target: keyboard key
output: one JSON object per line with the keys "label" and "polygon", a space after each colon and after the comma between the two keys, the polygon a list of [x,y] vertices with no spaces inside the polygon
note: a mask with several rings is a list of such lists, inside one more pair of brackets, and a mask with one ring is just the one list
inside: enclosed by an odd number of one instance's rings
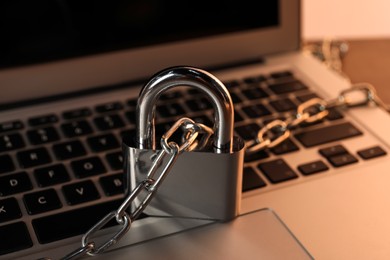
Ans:
{"label": "keyboard key", "polygon": [[[38,240],[42,244],[44,244],[82,234],[89,230],[93,224],[99,221],[110,212],[117,209],[122,204],[123,200],[116,200],[96,205],[65,212],[32,220],[32,224],[37,235]],[[115,225],[117,221],[113,220],[108,223],[106,227]],[[66,225],[63,223],[72,223],[72,225]],[[144,217],[146,216],[142,214],[140,218]]]}
{"label": "keyboard key", "polygon": [[340,167],[355,163],[359,162],[358,161],[354,156],[348,153],[347,154],[343,154],[334,156],[327,158],[330,163],[335,167]]}
{"label": "keyboard key", "polygon": [[307,93],[305,94],[296,96],[297,100],[301,103],[302,103],[314,98],[319,98],[319,96],[317,94],[313,93]]}
{"label": "keyboard key", "polygon": [[362,135],[362,132],[360,131],[353,125],[349,122],[333,125],[307,131],[294,135],[305,147],[310,147],[327,143],[357,136]]}
{"label": "keyboard key", "polygon": [[271,150],[274,154],[279,155],[288,153],[296,151],[300,150],[299,149],[299,147],[290,139],[288,139],[284,141],[276,146],[272,148],[271,149]]}
{"label": "keyboard key", "polygon": [[54,114],[50,114],[46,115],[35,117],[28,119],[28,124],[31,126],[38,126],[48,124],[52,124],[58,122],[58,117]]}
{"label": "keyboard key", "polygon": [[296,110],[297,106],[289,99],[287,98],[283,98],[285,99],[282,99],[271,101],[268,103],[278,112],[284,112],[294,110]]}
{"label": "keyboard key", "polygon": [[94,118],[94,122],[98,129],[102,131],[103,131],[120,128],[125,126],[125,124],[121,117],[119,115],[113,114],[115,115],[107,115],[100,117]]}
{"label": "keyboard key", "polygon": [[101,113],[105,113],[109,112],[118,111],[123,109],[123,105],[119,102],[111,102],[109,103],[98,105],[95,107],[96,112]]}
{"label": "keyboard key", "polygon": [[27,131],[27,135],[29,140],[31,144],[35,145],[47,143],[52,142],[59,140],[59,136],[57,130],[53,127],[46,127],[44,128],[31,130]]}
{"label": "keyboard key", "polygon": [[297,80],[295,81],[293,81],[281,83],[270,84],[269,87],[275,94],[284,94],[298,91],[302,90],[306,90],[307,88],[303,83]]}
{"label": "keyboard key", "polygon": [[185,112],[182,106],[178,103],[172,103],[168,104],[162,105],[157,106],[156,110],[158,114],[162,117],[166,118],[167,117],[172,117],[181,115],[185,114]]}
{"label": "keyboard key", "polygon": [[191,111],[195,112],[202,111],[213,108],[213,106],[211,102],[206,98],[198,98],[194,99],[191,99],[186,101],[187,106],[189,107]]}
{"label": "keyboard key", "polygon": [[27,212],[31,215],[49,211],[63,207],[62,206],[62,204],[55,190],[53,189],[46,189],[48,190],[43,190],[36,192],[27,194],[23,196],[24,202],[26,206]]}
{"label": "keyboard key", "polygon": [[67,201],[69,205],[74,205],[94,200],[101,198],[94,184],[89,180],[81,182],[63,186],[62,190]]}
{"label": "keyboard key", "polygon": [[328,114],[325,118],[330,121],[332,121],[344,118],[344,116],[336,109],[329,109],[329,113]]}
{"label": "keyboard key", "polygon": [[19,207],[17,200],[14,198],[10,198],[6,199],[0,200],[0,223],[2,223],[11,220],[17,219],[22,217],[22,214]]}
{"label": "keyboard key", "polygon": [[14,164],[10,155],[1,155],[0,158],[0,174],[3,173],[10,172],[14,170],[15,168]]}
{"label": "keyboard key", "polygon": [[182,92],[173,90],[174,91],[170,90],[165,92],[161,95],[160,100],[170,100],[179,98],[183,96]]}
{"label": "keyboard key", "polygon": [[376,146],[361,150],[360,150],[357,152],[360,157],[366,160],[374,158],[381,156],[383,156],[387,154],[380,146]]}
{"label": "keyboard key", "polygon": [[325,163],[320,160],[319,160],[317,161],[316,161],[304,164],[298,166],[298,170],[303,174],[305,175],[309,175],[322,172],[328,170],[329,168]]}
{"label": "keyboard key", "polygon": [[265,105],[261,104],[255,104],[257,105],[253,105],[242,107],[242,110],[248,117],[253,118],[257,118],[262,117],[268,115],[272,114],[271,113],[266,107]]}
{"label": "keyboard key", "polygon": [[78,178],[82,178],[100,174],[107,172],[104,166],[99,157],[92,157],[84,159],[80,160],[71,162],[71,166],[75,174]]}
{"label": "keyboard key", "polygon": [[246,84],[250,84],[266,81],[266,77],[262,75],[258,76],[245,77],[243,80]]}
{"label": "keyboard key", "polygon": [[69,175],[64,165],[60,164],[55,164],[57,165],[52,165],[47,167],[36,169],[34,170],[34,174],[38,184],[41,187],[45,187],[65,182],[69,181],[70,179]]}
{"label": "keyboard key", "polygon": [[242,102],[243,101],[236,93],[232,92],[230,92],[230,95],[234,104],[237,104]]}
{"label": "keyboard key", "polygon": [[337,155],[348,153],[348,151],[344,146],[340,145],[337,145],[333,146],[320,149],[319,152],[320,154],[326,158],[328,158]]}
{"label": "keyboard key", "polygon": [[0,255],[2,255],[18,251],[32,247],[33,244],[30,237],[26,224],[23,222],[18,222],[3,226],[0,226],[0,234],[2,234],[2,239],[0,245]]}
{"label": "keyboard key", "polygon": [[127,111],[125,114],[125,116],[131,125],[132,124],[136,124],[136,111]]}
{"label": "keyboard key", "polygon": [[268,162],[262,163],[259,164],[258,167],[264,174],[272,183],[278,183],[293,179],[298,177],[297,175],[284,160],[280,159],[276,159]]}
{"label": "keyboard key", "polygon": [[32,189],[32,185],[30,180],[26,172],[21,172],[19,173],[13,174],[5,176],[0,177],[0,196],[5,196],[14,194]]}
{"label": "keyboard key", "polygon": [[282,71],[278,72],[274,72],[270,74],[271,77],[275,79],[288,78],[289,78],[293,77],[293,73],[290,71]]}
{"label": "keyboard key", "polygon": [[124,193],[124,186],[123,181],[124,177],[123,173],[119,173],[119,174],[110,175],[110,176],[101,177],[100,179],[100,183],[107,196],[110,196]]}
{"label": "keyboard key", "polygon": [[64,119],[77,119],[87,117],[91,115],[92,115],[92,111],[88,108],[78,108],[80,109],[76,109],[63,112],[62,116],[63,116]]}
{"label": "keyboard key", "polygon": [[245,140],[252,140],[257,137],[257,134],[260,129],[260,127],[258,124],[254,123],[251,123],[246,125],[240,126],[235,128],[235,130],[238,134],[241,137]]}
{"label": "keyboard key", "polygon": [[243,192],[259,188],[266,186],[266,184],[261,178],[254,170],[253,168],[249,167],[245,167],[243,170],[243,177],[242,190]]}
{"label": "keyboard key", "polygon": [[9,151],[17,149],[22,148],[26,145],[25,144],[22,137],[19,133],[13,133],[15,134],[4,135],[0,136],[0,153],[2,152]]}
{"label": "keyboard key", "polygon": [[245,154],[244,161],[247,162],[251,162],[264,159],[269,157],[270,155],[265,150],[261,150],[253,153],[247,154]]}
{"label": "keyboard key", "polygon": [[5,132],[19,130],[24,128],[24,126],[22,122],[18,120],[13,121],[5,122],[0,123],[0,133]]}
{"label": "keyboard key", "polygon": [[88,138],[87,141],[90,147],[93,151],[98,152],[105,151],[117,148],[121,147],[120,146],[119,142],[113,134],[103,134],[105,135],[101,135]]}
{"label": "keyboard key", "polygon": [[51,162],[51,158],[46,148],[41,147],[41,148],[32,149],[24,151],[19,152],[18,151],[17,156],[19,163],[22,168],[28,168],[45,164]]}
{"label": "keyboard key", "polygon": [[251,88],[243,90],[242,89],[242,94],[248,99],[250,100],[254,100],[264,98],[269,96],[265,91],[258,87],[254,88]]}
{"label": "keyboard key", "polygon": [[106,158],[111,168],[111,169],[116,170],[122,170],[123,168],[123,155],[121,151],[118,152],[110,153],[106,155]]}
{"label": "keyboard key", "polygon": [[93,131],[90,125],[87,121],[83,120],[79,121],[73,121],[70,123],[66,123],[61,125],[62,130],[65,136],[70,137],[76,137],[86,135],[92,133]]}
{"label": "keyboard key", "polygon": [[63,160],[74,158],[85,155],[86,151],[84,147],[80,141],[76,140],[76,141],[65,142],[59,144],[53,145],[53,150],[55,154],[58,159]]}

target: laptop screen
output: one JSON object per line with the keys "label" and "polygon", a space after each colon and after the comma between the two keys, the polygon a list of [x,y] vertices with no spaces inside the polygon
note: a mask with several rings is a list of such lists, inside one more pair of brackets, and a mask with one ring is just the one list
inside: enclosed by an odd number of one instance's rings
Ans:
{"label": "laptop screen", "polygon": [[250,0],[230,1],[199,1],[186,3],[182,1],[126,0],[70,0],[58,1],[44,0],[38,1],[21,0],[17,1],[5,1],[0,4],[0,34],[3,38],[0,42],[0,68],[23,65],[60,59],[93,54],[121,49],[136,48],[158,44],[211,36],[275,26],[279,23],[278,7],[279,1],[264,1],[254,4]]}

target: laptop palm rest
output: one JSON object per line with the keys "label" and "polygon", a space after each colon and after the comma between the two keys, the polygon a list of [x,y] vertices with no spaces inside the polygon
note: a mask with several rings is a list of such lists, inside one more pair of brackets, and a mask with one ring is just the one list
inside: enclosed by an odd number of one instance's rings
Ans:
{"label": "laptop palm rest", "polygon": [[100,256],[104,259],[129,259],[129,257],[135,259],[139,258],[144,259],[175,259],[254,259],[313,259],[309,253],[288,229],[278,216],[271,209],[262,209],[239,216],[233,221],[222,223],[215,223],[161,238],[127,247],[120,250],[114,250]]}

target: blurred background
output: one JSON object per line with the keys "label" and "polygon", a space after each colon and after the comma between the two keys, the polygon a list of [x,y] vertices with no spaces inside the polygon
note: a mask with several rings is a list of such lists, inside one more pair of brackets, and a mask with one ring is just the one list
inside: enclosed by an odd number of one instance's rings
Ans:
{"label": "blurred background", "polygon": [[[339,70],[353,83],[360,82],[368,82],[374,85],[377,90],[379,96],[389,105],[390,103],[390,0],[302,0],[302,39],[305,47],[318,50],[326,49],[330,53],[335,55],[340,54],[340,59],[333,64]],[[330,46],[334,46],[333,50],[328,49]]]}

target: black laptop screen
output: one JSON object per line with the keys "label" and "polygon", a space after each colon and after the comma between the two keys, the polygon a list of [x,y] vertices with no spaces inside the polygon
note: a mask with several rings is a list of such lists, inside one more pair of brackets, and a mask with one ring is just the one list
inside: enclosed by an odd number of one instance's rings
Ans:
{"label": "black laptop screen", "polygon": [[233,32],[267,27],[278,26],[279,20],[279,1],[257,1],[249,0],[229,1],[185,1],[127,0],[42,0],[36,1],[26,0],[0,1],[0,64],[2,68],[36,63],[128,48],[134,48],[175,41],[179,41],[196,38]]}

